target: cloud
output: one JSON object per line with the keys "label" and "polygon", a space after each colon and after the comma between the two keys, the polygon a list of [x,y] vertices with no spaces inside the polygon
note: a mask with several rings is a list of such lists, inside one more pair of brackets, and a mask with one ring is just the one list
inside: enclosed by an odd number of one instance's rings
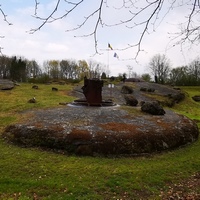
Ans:
{"label": "cloud", "polygon": [[65,52],[69,51],[69,48],[64,45],[60,44],[52,43],[48,43],[45,48],[44,50],[48,52],[60,52],[65,51]]}

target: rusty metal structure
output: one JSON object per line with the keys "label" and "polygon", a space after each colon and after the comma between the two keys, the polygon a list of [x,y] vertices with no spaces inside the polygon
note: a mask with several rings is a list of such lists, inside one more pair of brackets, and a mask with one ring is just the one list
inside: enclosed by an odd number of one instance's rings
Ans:
{"label": "rusty metal structure", "polygon": [[85,99],[78,99],[74,101],[73,105],[78,105],[95,106],[113,106],[115,105],[111,99],[107,100],[103,100],[102,96],[103,80],[97,79],[98,78],[88,79],[86,76],[84,79],[84,84],[82,88]]}
{"label": "rusty metal structure", "polygon": [[102,104],[102,94],[103,80],[95,79],[87,79],[85,76],[84,81],[84,86],[82,87],[83,93],[85,97],[88,104],[88,105],[95,106],[95,105],[97,106]]}

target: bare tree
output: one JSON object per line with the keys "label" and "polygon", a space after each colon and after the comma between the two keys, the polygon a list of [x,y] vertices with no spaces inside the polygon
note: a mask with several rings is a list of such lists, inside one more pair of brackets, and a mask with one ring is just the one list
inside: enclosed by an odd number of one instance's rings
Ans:
{"label": "bare tree", "polygon": [[70,64],[70,60],[62,60],[60,63],[61,77],[64,78],[70,78],[70,76],[72,73],[71,72],[72,70]]}
{"label": "bare tree", "polygon": [[185,85],[190,86],[199,85],[200,83],[200,62],[199,58],[194,59],[189,65],[184,66],[175,68],[172,69],[170,73],[170,82],[176,85]]}
{"label": "bare tree", "polygon": [[169,74],[170,70],[170,60],[164,55],[156,54],[158,55],[153,56],[150,61],[149,66],[150,71],[153,76],[154,74],[155,80],[155,82],[164,84]]}
{"label": "bare tree", "polygon": [[79,79],[83,79],[85,75],[86,76],[88,77],[89,73],[89,70],[87,62],[84,60],[79,60],[78,63],[79,75]]}
{"label": "bare tree", "polygon": [[102,73],[106,70],[106,66],[103,64],[99,62],[93,61],[95,60],[90,59],[88,62],[89,74],[89,78],[100,78]]}
{"label": "bare tree", "polygon": [[200,59],[198,58],[194,60],[190,63],[188,71],[189,71],[190,76],[192,76],[194,80],[194,82],[200,82]]}
{"label": "bare tree", "polygon": [[[176,13],[180,9],[185,8],[184,12],[182,12],[186,20],[177,25],[180,27],[180,31],[175,34],[174,39],[175,44],[181,44],[188,42],[192,44],[199,43],[200,39],[200,0],[128,0],[121,0],[117,1],[107,0],[96,0],[95,5],[90,10],[87,5],[95,2],[90,2],[86,0],[55,0],[55,6],[52,10],[48,15],[43,17],[38,14],[40,9],[40,0],[35,0],[35,10],[33,15],[36,19],[40,20],[40,25],[37,27],[30,30],[31,34],[43,28],[47,23],[51,23],[58,20],[67,20],[71,14],[75,14],[79,16],[79,9],[85,10],[85,16],[83,16],[77,24],[79,24],[71,29],[67,29],[67,31],[73,31],[81,29],[88,24],[93,25],[92,31],[86,33],[80,36],[85,37],[92,36],[94,39],[95,52],[98,53],[98,32],[100,28],[110,28],[114,26],[125,27],[133,31],[139,27],[140,29],[140,35],[137,42],[133,44],[129,44],[122,49],[132,48],[133,47],[137,47],[137,52],[135,57],[137,57],[142,48],[141,49],[143,38],[151,32],[153,32],[158,28],[160,24],[170,12]],[[106,12],[112,16],[112,12],[116,16],[114,21],[110,21],[110,17],[104,17]],[[4,21],[10,24],[7,19],[6,15],[0,7],[0,13],[3,17]],[[116,14],[123,12],[127,13],[122,17],[122,14]],[[120,27],[118,30],[121,31]]]}
{"label": "bare tree", "polygon": [[145,73],[141,75],[141,78],[147,82],[150,82],[151,80],[151,76],[149,75],[151,74]]}
{"label": "bare tree", "polygon": [[186,84],[187,86],[187,80],[188,74],[187,70],[188,68],[187,66],[183,66],[181,67],[173,68],[170,72],[170,80],[171,84],[178,85],[184,85]]}
{"label": "bare tree", "polygon": [[74,60],[63,60],[60,62],[61,74],[62,74],[64,78],[71,79],[77,79],[79,75],[78,66],[76,61]]}
{"label": "bare tree", "polygon": [[133,66],[129,65],[127,65],[128,73],[129,78],[131,78],[131,77],[133,70]]}
{"label": "bare tree", "polygon": [[128,77],[131,78],[136,78],[137,77],[137,73],[133,71],[133,66],[129,65],[127,65],[128,73]]}
{"label": "bare tree", "polygon": [[26,69],[27,77],[30,78],[35,78],[41,75],[42,73],[41,69],[38,63],[34,60],[28,61],[30,60],[26,60]]}
{"label": "bare tree", "polygon": [[1,57],[0,55],[0,78],[9,78],[10,74],[11,59],[11,58],[2,55]]}

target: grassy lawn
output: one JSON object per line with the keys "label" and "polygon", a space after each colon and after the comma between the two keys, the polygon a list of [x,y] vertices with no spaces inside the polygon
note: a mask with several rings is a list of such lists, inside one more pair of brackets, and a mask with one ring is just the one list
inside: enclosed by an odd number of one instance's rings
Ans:
{"label": "grassy lawn", "polygon": [[176,104],[176,105],[173,109],[174,111],[184,115],[192,119],[197,121],[197,124],[200,129],[200,102],[196,102],[192,100],[192,96],[196,95],[200,95],[200,86],[192,86],[188,87],[184,86],[186,87],[181,87],[181,89],[185,91],[186,97],[186,99],[182,102],[180,104]]}
{"label": "grassy lawn", "polygon": [[[48,85],[38,84],[39,88],[40,89],[32,89],[32,84],[21,84],[21,86],[16,86],[13,90],[9,91],[0,91],[0,129],[13,122],[16,122],[17,120],[21,120],[21,116],[20,112],[24,111],[25,110],[36,109],[54,107],[58,107],[60,102],[72,102],[74,98],[69,96],[67,96],[67,92],[73,87],[70,85]],[[27,103],[29,99],[33,98],[34,97],[35,97],[37,102],[36,104]],[[52,87],[55,87],[59,89],[59,91],[52,91]]]}
{"label": "grassy lawn", "polygon": [[[61,199],[86,199],[160,199],[159,196],[161,188],[165,188],[166,184],[171,183],[177,183],[181,180],[190,176],[200,170],[200,142],[199,140],[193,144],[173,151],[156,154],[146,157],[119,158],[85,157],[69,156],[40,150],[35,148],[31,149],[22,148],[6,143],[0,138],[0,199],[18,199],[22,200],[35,199],[50,199],[54,200]],[[39,85],[39,90],[32,90],[30,84],[23,84],[10,91],[0,91],[0,132],[8,125],[23,120],[21,112],[25,110],[53,107],[59,107],[58,102],[71,102],[73,98],[66,95],[72,86],[64,85]],[[192,101],[191,97],[198,91],[200,91],[200,87],[184,87],[183,90],[187,92],[187,98],[182,102],[173,108],[176,112],[181,113],[193,119],[200,120],[200,108],[200,103]],[[37,102],[35,105],[26,102],[35,95]],[[59,92],[52,92],[50,88],[54,86],[58,88]],[[200,128],[200,121],[198,123]]]}

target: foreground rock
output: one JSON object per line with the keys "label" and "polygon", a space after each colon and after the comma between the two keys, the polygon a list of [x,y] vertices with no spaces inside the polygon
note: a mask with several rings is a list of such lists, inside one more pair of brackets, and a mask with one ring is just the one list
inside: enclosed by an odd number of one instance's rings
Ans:
{"label": "foreground rock", "polygon": [[122,94],[132,94],[133,92],[133,88],[129,86],[125,85],[123,85],[121,91]]}
{"label": "foreground rock", "polygon": [[128,95],[124,95],[125,101],[126,101],[126,105],[133,106],[137,106],[138,102],[139,101],[135,98],[133,97],[135,96],[131,95],[127,94]]}
{"label": "foreground rock", "polygon": [[10,90],[14,88],[14,83],[11,81],[7,79],[0,79],[0,90]]}
{"label": "foreground rock", "polygon": [[196,95],[192,97],[193,100],[197,102],[199,102],[200,100],[200,94],[199,96],[197,95]]}
{"label": "foreground rock", "polygon": [[106,108],[102,107],[73,107],[68,106],[60,108],[37,111],[33,111],[25,113],[32,116],[31,121],[23,122],[23,124],[17,124],[7,127],[3,135],[4,138],[10,142],[27,147],[39,147],[80,155],[89,155],[93,156],[98,155],[111,156],[128,155],[138,155],[172,149],[191,143],[197,140],[199,135],[199,131],[195,122],[181,115],[178,115],[167,109],[165,115],[157,116],[146,114],[138,110],[138,113],[131,114],[119,107],[110,107]]}
{"label": "foreground rock", "polygon": [[164,115],[165,113],[165,112],[162,106],[156,101],[153,101],[149,102],[143,102],[141,108],[142,111],[153,115]]}

